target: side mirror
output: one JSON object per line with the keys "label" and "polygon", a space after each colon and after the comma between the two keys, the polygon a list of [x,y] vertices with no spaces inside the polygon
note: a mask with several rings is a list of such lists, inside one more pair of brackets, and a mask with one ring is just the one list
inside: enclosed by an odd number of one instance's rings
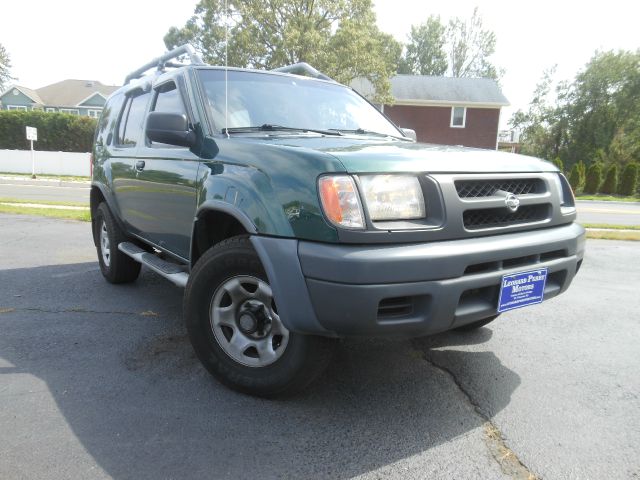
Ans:
{"label": "side mirror", "polygon": [[417,141],[417,136],[415,130],[407,128],[400,128],[400,129],[405,136],[410,138],[414,141]]}
{"label": "side mirror", "polygon": [[196,139],[196,135],[188,126],[188,121],[185,115],[178,113],[156,112],[150,112],[147,118],[146,129],[146,135],[151,141],[161,143],[172,145],[188,147],[194,146]]}

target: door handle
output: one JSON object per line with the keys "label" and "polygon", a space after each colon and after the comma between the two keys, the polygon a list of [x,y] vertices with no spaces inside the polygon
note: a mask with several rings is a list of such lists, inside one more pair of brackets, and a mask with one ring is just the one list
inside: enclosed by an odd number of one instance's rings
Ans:
{"label": "door handle", "polygon": [[141,171],[144,170],[145,166],[145,161],[141,160],[137,160],[139,161],[136,161],[135,167],[137,171]]}

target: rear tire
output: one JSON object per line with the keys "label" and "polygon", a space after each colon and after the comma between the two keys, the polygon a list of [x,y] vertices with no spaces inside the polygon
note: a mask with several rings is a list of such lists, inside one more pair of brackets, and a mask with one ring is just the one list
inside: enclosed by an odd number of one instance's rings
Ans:
{"label": "rear tire", "polygon": [[322,373],[329,362],[335,345],[335,339],[300,334],[288,331],[279,318],[265,271],[247,236],[238,236],[220,242],[203,254],[194,267],[186,288],[184,306],[186,326],[195,352],[206,369],[222,383],[229,387],[247,394],[264,397],[273,397],[291,394],[304,388]]}
{"label": "rear tire", "polygon": [[96,211],[94,226],[96,230],[94,233],[96,241],[98,257],[101,271],[104,277],[108,282],[116,284],[121,283],[129,283],[135,281],[139,275],[141,264],[129,257],[118,249],[118,244],[128,239],[115,221],[106,203],[102,202],[98,207]]}
{"label": "rear tire", "polygon": [[455,331],[466,332],[475,330],[480,328],[490,323],[496,319],[500,314],[490,317],[458,327],[454,329]]}

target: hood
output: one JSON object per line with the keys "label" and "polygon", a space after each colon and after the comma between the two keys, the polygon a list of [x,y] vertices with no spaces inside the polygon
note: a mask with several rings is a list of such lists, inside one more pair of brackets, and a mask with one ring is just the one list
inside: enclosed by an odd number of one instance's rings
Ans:
{"label": "hood", "polygon": [[354,173],[426,172],[435,173],[497,173],[540,172],[559,171],[553,164],[533,157],[503,152],[457,146],[450,146],[409,142],[400,140],[350,136],[340,137],[327,137],[312,135],[272,136],[242,137],[244,141],[257,142],[289,148],[323,152],[333,156],[343,164],[347,172]]}

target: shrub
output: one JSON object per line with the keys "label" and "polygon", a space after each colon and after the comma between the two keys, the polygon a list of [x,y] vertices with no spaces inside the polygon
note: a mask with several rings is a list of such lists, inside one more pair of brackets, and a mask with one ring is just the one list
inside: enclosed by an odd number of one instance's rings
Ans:
{"label": "shrub", "polygon": [[577,164],[580,175],[581,181],[581,185],[585,185],[584,184],[586,177],[586,167],[583,161],[579,161]]}
{"label": "shrub", "polygon": [[574,164],[570,172],[568,180],[575,194],[579,189],[583,187],[584,183],[584,177],[581,173],[580,168],[578,164]]}
{"label": "shrub", "polygon": [[600,185],[602,182],[602,165],[598,162],[593,162],[589,167],[587,171],[584,189],[584,193],[593,194],[598,193]]}
{"label": "shrub", "polygon": [[604,182],[600,188],[600,192],[607,194],[613,194],[617,193],[618,179],[618,168],[616,164],[612,164],[607,170]]}
{"label": "shrub", "polygon": [[59,113],[48,113],[41,111],[0,111],[0,149],[15,149],[22,150],[31,148],[25,137],[25,127],[30,126],[38,128],[38,140],[34,145],[34,149],[48,151],[85,152],[91,151],[93,138],[96,126],[96,120],[88,117]]}
{"label": "shrub", "polygon": [[562,159],[560,157],[556,157],[552,162],[560,171],[560,172],[564,172],[564,167]]}
{"label": "shrub", "polygon": [[638,181],[638,164],[634,163],[627,164],[622,173],[618,187],[618,193],[622,195],[630,196],[635,195]]}

